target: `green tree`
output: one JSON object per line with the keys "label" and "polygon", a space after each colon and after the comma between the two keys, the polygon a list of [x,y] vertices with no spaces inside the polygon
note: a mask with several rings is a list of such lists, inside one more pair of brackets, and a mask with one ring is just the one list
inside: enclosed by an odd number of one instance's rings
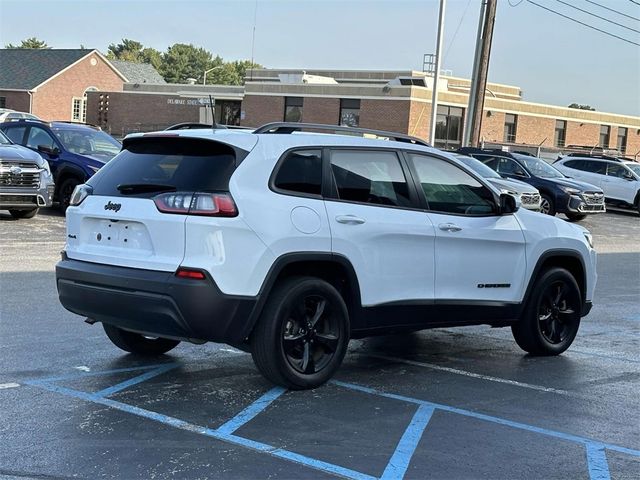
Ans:
{"label": "green tree", "polygon": [[22,40],[20,45],[7,44],[4,48],[13,49],[47,49],[51,48],[43,41],[39,40],[35,37],[33,37]]}
{"label": "green tree", "polygon": [[200,47],[196,47],[191,44],[174,44],[168,48],[166,53],[163,54],[160,72],[168,83],[184,83],[190,78],[195,79],[201,83],[205,71],[223,64],[223,60],[217,55],[214,59],[210,52]]}
{"label": "green tree", "polygon": [[594,111],[597,110],[589,105],[585,105],[574,103],[573,103],[569,105],[568,108],[578,109],[585,110]]}

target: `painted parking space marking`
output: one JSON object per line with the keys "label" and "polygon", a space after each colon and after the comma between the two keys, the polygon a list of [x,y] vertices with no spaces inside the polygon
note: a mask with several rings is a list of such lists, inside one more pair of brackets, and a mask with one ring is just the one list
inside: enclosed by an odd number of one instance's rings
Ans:
{"label": "painted parking space marking", "polygon": [[12,383],[8,383],[0,384],[0,390],[4,389],[8,389],[13,388],[20,387],[20,384],[11,382]]}
{"label": "painted parking space marking", "polygon": [[[590,480],[610,480],[606,449],[640,458],[640,451],[597,440],[513,421],[464,409],[387,392],[360,385],[334,380],[329,382],[339,387],[409,403],[416,405],[416,413],[400,439],[381,476],[377,477],[260,442],[239,436],[234,433],[261,413],[286,392],[282,387],[275,387],[268,391],[228,421],[215,429],[198,425],[176,418],[108,398],[112,394],[160,375],[178,367],[179,363],[172,363],[93,372],[80,372],[74,375],[66,375],[29,381],[23,383],[75,398],[109,407],[170,426],[263,453],[320,471],[346,478],[358,480],[387,480],[404,478],[412,458],[434,412],[440,410],[584,445]],[[54,382],[104,375],[117,374],[134,371],[144,371],[140,375],[95,393],[90,393],[61,386]]]}
{"label": "painted parking space marking", "polygon": [[497,377],[480,374],[464,370],[423,362],[377,354],[362,354],[362,355],[387,361],[421,367],[444,372],[456,374],[478,379],[515,386],[538,391],[573,397],[584,398],[584,395],[574,392],[548,387]]}

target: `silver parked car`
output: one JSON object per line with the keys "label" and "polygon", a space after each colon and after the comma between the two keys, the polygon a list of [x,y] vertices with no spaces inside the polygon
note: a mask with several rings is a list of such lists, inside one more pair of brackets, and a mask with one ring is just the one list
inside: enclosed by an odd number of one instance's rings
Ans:
{"label": "silver parked car", "polygon": [[456,158],[479,175],[486,179],[503,193],[507,193],[519,199],[522,207],[530,210],[539,211],[541,203],[541,197],[539,191],[535,188],[528,184],[514,179],[506,179],[502,177],[495,171],[477,159],[463,155],[455,155]]}
{"label": "silver parked car", "polygon": [[14,144],[0,131],[0,210],[8,210],[14,218],[31,218],[37,214],[39,207],[51,207],[54,188],[54,181],[47,161],[42,158],[38,153],[19,145]]}

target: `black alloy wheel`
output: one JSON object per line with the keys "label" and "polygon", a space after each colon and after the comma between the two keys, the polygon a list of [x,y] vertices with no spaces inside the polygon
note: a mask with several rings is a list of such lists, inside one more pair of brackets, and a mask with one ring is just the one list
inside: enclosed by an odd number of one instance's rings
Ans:
{"label": "black alloy wheel", "polygon": [[545,291],[538,306],[538,315],[540,331],[545,340],[554,345],[563,343],[572,331],[572,319],[576,314],[576,305],[573,305],[569,294],[569,290],[566,285],[562,280],[558,280],[550,285]]}
{"label": "black alloy wheel", "polygon": [[71,178],[64,181],[61,186],[58,193],[59,203],[60,210],[65,213],[70,203],[71,197],[76,186],[80,184],[81,182],[73,178]]}
{"label": "black alloy wheel", "polygon": [[344,300],[338,291],[330,284],[322,279],[310,277],[292,277],[280,282],[269,295],[267,302],[251,335],[251,351],[254,362],[261,373],[273,383],[292,389],[303,389],[314,388],[322,384],[332,377],[341,364],[347,349],[350,331],[348,313]]}
{"label": "black alloy wheel", "polygon": [[551,268],[545,272],[537,279],[526,307],[519,321],[512,325],[512,333],[517,343],[523,350],[536,355],[557,355],[565,351],[572,344],[578,331],[581,318],[582,298],[580,290],[574,277],[567,270],[560,268]]}
{"label": "black alloy wheel", "polygon": [[298,373],[311,374],[319,372],[327,366],[335,354],[338,345],[339,327],[337,320],[331,311],[331,307],[326,298],[321,295],[303,295],[298,298],[289,315],[289,319],[283,324],[283,331],[282,346],[288,362]]}

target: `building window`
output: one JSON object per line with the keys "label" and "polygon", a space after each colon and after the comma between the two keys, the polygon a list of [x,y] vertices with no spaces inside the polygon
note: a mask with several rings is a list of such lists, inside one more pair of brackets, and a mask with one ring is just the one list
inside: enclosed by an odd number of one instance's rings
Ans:
{"label": "building window", "polygon": [[600,131],[600,141],[599,145],[602,147],[607,148],[609,147],[610,139],[610,128],[612,127],[608,126],[602,125]]}
{"label": "building window", "polygon": [[86,112],[84,98],[74,97],[72,101],[72,122],[83,122],[83,116]]}
{"label": "building window", "polygon": [[512,114],[505,114],[504,135],[504,142],[515,143],[516,139],[517,120],[517,116]]}
{"label": "building window", "polygon": [[6,108],[6,97],[4,96],[0,96],[0,108]]}
{"label": "building window", "polygon": [[438,106],[436,122],[435,146],[439,148],[452,149],[460,148],[461,143],[464,109],[458,107]]}
{"label": "building window", "polygon": [[554,143],[556,147],[565,147],[566,134],[567,122],[562,120],[556,120],[555,129]]}
{"label": "building window", "polygon": [[340,99],[340,125],[354,127],[359,127],[360,107],[360,99]]}
{"label": "building window", "polygon": [[628,129],[624,127],[618,127],[617,144],[617,150],[622,154],[626,153]]}
{"label": "building window", "polygon": [[285,103],[284,122],[302,122],[303,97],[285,97]]}

